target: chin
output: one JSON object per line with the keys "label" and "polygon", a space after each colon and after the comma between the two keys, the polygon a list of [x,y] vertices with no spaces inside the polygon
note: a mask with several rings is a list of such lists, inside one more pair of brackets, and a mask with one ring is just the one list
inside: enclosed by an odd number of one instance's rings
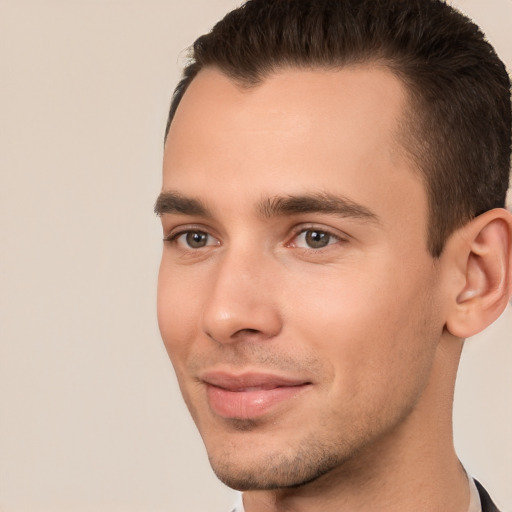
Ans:
{"label": "chin", "polygon": [[227,486],[240,491],[259,490],[270,490],[300,487],[316,480],[342,465],[346,458],[340,454],[340,447],[334,450],[317,443],[306,443],[292,454],[282,451],[264,454],[255,453],[257,448],[246,450],[234,451],[229,454],[225,452],[217,457],[210,455],[209,457],[212,468],[217,477]]}

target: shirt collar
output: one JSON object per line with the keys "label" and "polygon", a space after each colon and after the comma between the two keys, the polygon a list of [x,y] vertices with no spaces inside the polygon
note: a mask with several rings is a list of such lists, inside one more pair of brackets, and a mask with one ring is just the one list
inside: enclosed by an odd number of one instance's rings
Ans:
{"label": "shirt collar", "polygon": [[[478,490],[472,477],[468,475],[469,486],[470,490],[470,502],[468,512],[482,512],[480,497],[478,491]],[[241,512],[243,512],[243,508],[242,510]]]}

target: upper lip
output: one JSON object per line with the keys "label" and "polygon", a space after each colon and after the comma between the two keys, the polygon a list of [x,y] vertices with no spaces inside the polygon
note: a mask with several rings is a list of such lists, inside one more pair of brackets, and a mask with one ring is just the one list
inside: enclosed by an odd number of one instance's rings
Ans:
{"label": "upper lip", "polygon": [[230,391],[238,391],[250,389],[257,389],[268,390],[280,387],[291,387],[309,384],[311,382],[305,379],[278,375],[270,373],[249,372],[245,373],[232,373],[216,371],[210,371],[205,373],[200,377],[204,383]]}

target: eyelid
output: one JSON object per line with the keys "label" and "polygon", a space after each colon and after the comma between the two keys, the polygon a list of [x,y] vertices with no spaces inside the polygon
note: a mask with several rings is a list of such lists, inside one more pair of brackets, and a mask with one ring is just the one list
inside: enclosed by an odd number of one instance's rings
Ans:
{"label": "eyelid", "polygon": [[[337,242],[346,242],[351,238],[347,234],[336,229],[319,224],[313,223],[303,223],[293,227],[291,235],[285,245],[289,247],[293,247],[292,243],[298,236],[307,231],[316,231],[324,233],[336,239]],[[327,249],[331,245],[335,244],[329,244],[323,248],[316,249],[312,248],[304,248],[300,247],[300,249],[315,251],[316,252]]]}
{"label": "eyelid", "polygon": [[[211,229],[203,225],[197,224],[191,224],[187,225],[180,225],[170,229],[168,233],[164,234],[163,241],[166,242],[177,243],[178,238],[182,236],[191,232],[195,232],[204,233],[218,242],[215,244],[209,244],[204,247],[209,247],[213,245],[220,245],[220,241],[219,237],[214,234]],[[190,249],[196,251],[199,249]]]}

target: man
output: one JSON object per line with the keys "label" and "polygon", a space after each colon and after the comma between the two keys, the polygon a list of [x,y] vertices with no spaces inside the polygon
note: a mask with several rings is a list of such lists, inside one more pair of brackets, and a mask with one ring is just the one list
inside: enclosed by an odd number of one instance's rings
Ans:
{"label": "man", "polygon": [[463,340],[490,325],[505,308],[512,291],[512,215],[504,209],[510,166],[510,82],[504,67],[477,27],[449,6],[437,0],[250,0],[195,42],[191,60],[173,97],[166,136],[162,190],[155,207],[163,224],[164,246],[159,278],[158,313],[160,328],[185,400],[203,438],[214,471],[225,484],[242,491],[244,512],[417,511],[469,512],[498,510],[481,485],[469,478],[454,452],[451,417],[454,383]]}

